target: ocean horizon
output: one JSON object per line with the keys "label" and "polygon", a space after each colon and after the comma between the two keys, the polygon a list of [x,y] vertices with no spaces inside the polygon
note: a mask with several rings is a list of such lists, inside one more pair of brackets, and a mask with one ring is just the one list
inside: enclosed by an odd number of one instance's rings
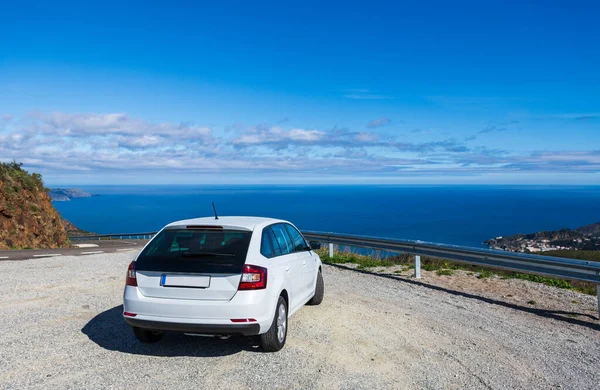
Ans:
{"label": "ocean horizon", "polygon": [[215,202],[219,215],[265,216],[289,220],[303,230],[310,230],[427,241],[484,248],[483,241],[494,237],[565,228],[574,228],[600,221],[600,186],[531,186],[465,185],[461,186],[409,185],[119,185],[73,186],[98,196],[87,198],[76,198],[69,202],[53,202],[58,211],[67,219],[81,229],[101,234],[156,231],[171,221],[213,215],[211,203]]}

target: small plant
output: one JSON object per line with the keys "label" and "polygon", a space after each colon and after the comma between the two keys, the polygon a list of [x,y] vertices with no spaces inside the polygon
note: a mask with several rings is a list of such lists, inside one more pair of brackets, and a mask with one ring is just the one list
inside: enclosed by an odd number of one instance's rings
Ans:
{"label": "small plant", "polygon": [[569,282],[559,279],[549,278],[537,275],[526,274],[518,273],[512,273],[503,276],[502,279],[519,279],[533,281],[533,282],[545,284],[550,286],[557,287],[565,289],[572,289],[573,287]]}
{"label": "small plant", "polygon": [[436,272],[437,275],[440,276],[445,275],[450,276],[454,274],[454,270],[448,269],[441,269]]}
{"label": "small plant", "polygon": [[477,276],[478,279],[482,279],[491,277],[494,274],[490,271],[486,270],[479,272]]}
{"label": "small plant", "polygon": [[399,274],[402,273],[402,270],[395,270],[394,272],[395,274]]}
{"label": "small plant", "polygon": [[442,269],[442,266],[438,264],[426,263],[422,263],[421,265],[421,269],[427,271],[436,271]]}
{"label": "small plant", "polygon": [[535,305],[538,303],[534,300],[529,300],[527,303],[531,305]]}
{"label": "small plant", "polygon": [[329,258],[327,253],[326,255],[322,254],[324,261],[337,264],[357,264],[359,269],[363,269],[377,267],[389,267],[395,265],[394,263],[386,259],[378,259],[353,253],[347,248],[344,252],[336,252],[332,258]]}

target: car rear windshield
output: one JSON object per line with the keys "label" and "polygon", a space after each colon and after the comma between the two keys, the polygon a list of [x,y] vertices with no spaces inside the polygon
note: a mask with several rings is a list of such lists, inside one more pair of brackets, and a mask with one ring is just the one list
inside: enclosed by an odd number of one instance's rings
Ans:
{"label": "car rear windshield", "polygon": [[176,229],[164,229],[145,248],[136,259],[136,270],[145,271],[200,273],[241,273],[246,259],[251,233],[244,231],[228,230]]}

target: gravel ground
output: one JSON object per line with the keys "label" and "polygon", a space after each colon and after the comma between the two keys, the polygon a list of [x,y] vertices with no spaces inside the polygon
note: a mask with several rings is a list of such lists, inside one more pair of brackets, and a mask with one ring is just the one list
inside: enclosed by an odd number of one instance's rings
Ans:
{"label": "gravel ground", "polygon": [[331,266],[324,268],[326,295],[322,305],[302,308],[290,321],[287,346],[279,353],[262,353],[254,339],[237,338],[219,340],[171,334],[155,345],[139,345],[121,318],[121,298],[126,266],[133,257],[132,252],[109,254],[0,262],[0,319],[0,388],[199,388],[431,388],[435,389],[496,388],[542,388],[597,389],[600,382],[600,326],[598,322],[550,316],[547,312],[428,284],[394,276],[363,273]]}

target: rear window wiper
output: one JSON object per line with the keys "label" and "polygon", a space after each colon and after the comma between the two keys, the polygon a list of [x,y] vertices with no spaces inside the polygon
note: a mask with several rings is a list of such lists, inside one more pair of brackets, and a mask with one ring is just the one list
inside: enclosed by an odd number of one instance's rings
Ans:
{"label": "rear window wiper", "polygon": [[235,254],[226,253],[206,252],[186,252],[181,255],[184,257],[235,257]]}

